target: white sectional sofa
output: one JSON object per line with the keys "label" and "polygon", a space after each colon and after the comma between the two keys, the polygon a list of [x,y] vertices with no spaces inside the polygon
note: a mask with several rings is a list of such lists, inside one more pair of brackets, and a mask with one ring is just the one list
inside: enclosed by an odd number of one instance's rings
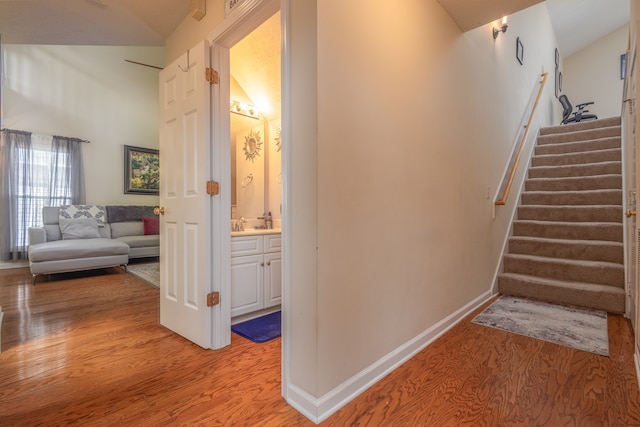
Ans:
{"label": "white sectional sofa", "polygon": [[49,274],[110,267],[121,265],[125,267],[132,258],[159,257],[159,234],[145,234],[145,230],[152,233],[154,226],[157,233],[157,223],[150,220],[155,217],[152,206],[109,206],[83,205],[76,211],[76,217],[70,218],[65,207],[61,216],[61,207],[43,207],[43,227],[29,229],[29,263],[34,282],[39,274]]}

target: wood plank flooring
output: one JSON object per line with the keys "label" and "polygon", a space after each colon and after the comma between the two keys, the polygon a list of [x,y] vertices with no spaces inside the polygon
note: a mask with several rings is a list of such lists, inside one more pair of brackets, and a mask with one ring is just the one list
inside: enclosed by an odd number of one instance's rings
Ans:
{"label": "wood plank flooring", "polygon": [[[110,426],[115,425],[138,426],[196,425],[209,426],[310,426],[315,425],[285,403],[280,394],[280,339],[257,345],[233,334],[232,346],[218,351],[205,351],[159,326],[158,290],[116,268],[91,272],[52,276],[32,286],[29,271],[24,269],[0,270],[0,304],[5,312],[0,359],[0,426]],[[640,394],[634,372],[632,334],[629,322],[619,316],[609,316],[610,358],[602,357],[472,324],[469,317],[412,359],[321,424],[327,426],[640,426]]]}

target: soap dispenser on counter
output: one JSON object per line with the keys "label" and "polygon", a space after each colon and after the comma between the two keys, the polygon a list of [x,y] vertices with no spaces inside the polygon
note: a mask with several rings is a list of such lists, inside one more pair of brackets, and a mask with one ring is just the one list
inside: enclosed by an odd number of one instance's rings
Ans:
{"label": "soap dispenser on counter", "polygon": [[273,229],[273,222],[271,213],[269,210],[268,215],[265,216],[265,221],[266,229]]}

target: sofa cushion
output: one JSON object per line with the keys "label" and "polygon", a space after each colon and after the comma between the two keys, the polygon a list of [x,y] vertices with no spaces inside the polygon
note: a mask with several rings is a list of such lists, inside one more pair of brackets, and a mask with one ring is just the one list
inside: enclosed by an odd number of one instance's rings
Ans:
{"label": "sofa cushion", "polygon": [[154,206],[107,206],[105,207],[107,214],[107,221],[110,223],[125,222],[140,221],[142,217],[154,217]]}
{"label": "sofa cushion", "polygon": [[94,218],[97,222],[98,226],[106,226],[106,214],[104,206],[94,205],[64,205],[60,207],[59,214],[60,218],[74,219],[85,218]]}
{"label": "sofa cushion", "polygon": [[78,239],[99,238],[101,237],[98,231],[98,224],[96,220],[92,218],[82,218],[72,219],[60,218],[60,228],[63,240]]}
{"label": "sofa cushion", "polygon": [[111,238],[117,238],[125,236],[130,236],[143,235],[143,225],[142,221],[136,221],[132,222],[119,222],[111,224]]}
{"label": "sofa cushion", "polygon": [[129,246],[124,242],[117,240],[104,238],[61,240],[51,242],[41,243],[29,246],[29,256],[30,262],[39,262],[70,259],[77,258],[86,258],[119,255],[128,255],[129,251]]}
{"label": "sofa cushion", "polygon": [[130,246],[131,248],[150,247],[156,247],[160,245],[159,239],[159,235],[136,235],[134,236],[130,235],[128,236],[124,236],[114,239],[123,242]]}
{"label": "sofa cushion", "polygon": [[144,235],[155,235],[159,234],[159,218],[144,217],[142,218],[144,233]]}

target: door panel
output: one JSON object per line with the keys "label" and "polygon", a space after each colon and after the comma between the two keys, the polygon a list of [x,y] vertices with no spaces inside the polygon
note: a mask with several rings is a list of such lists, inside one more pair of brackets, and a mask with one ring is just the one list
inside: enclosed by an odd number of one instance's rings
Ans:
{"label": "door panel", "polygon": [[211,347],[214,332],[212,326],[212,309],[206,306],[207,294],[212,290],[210,265],[211,229],[211,201],[206,192],[206,184],[210,167],[210,151],[211,89],[205,78],[205,70],[209,63],[209,49],[207,41],[203,41],[160,72],[160,153],[161,157],[160,206],[164,208],[164,213],[161,217],[161,246],[160,323],[170,329],[204,348]]}

